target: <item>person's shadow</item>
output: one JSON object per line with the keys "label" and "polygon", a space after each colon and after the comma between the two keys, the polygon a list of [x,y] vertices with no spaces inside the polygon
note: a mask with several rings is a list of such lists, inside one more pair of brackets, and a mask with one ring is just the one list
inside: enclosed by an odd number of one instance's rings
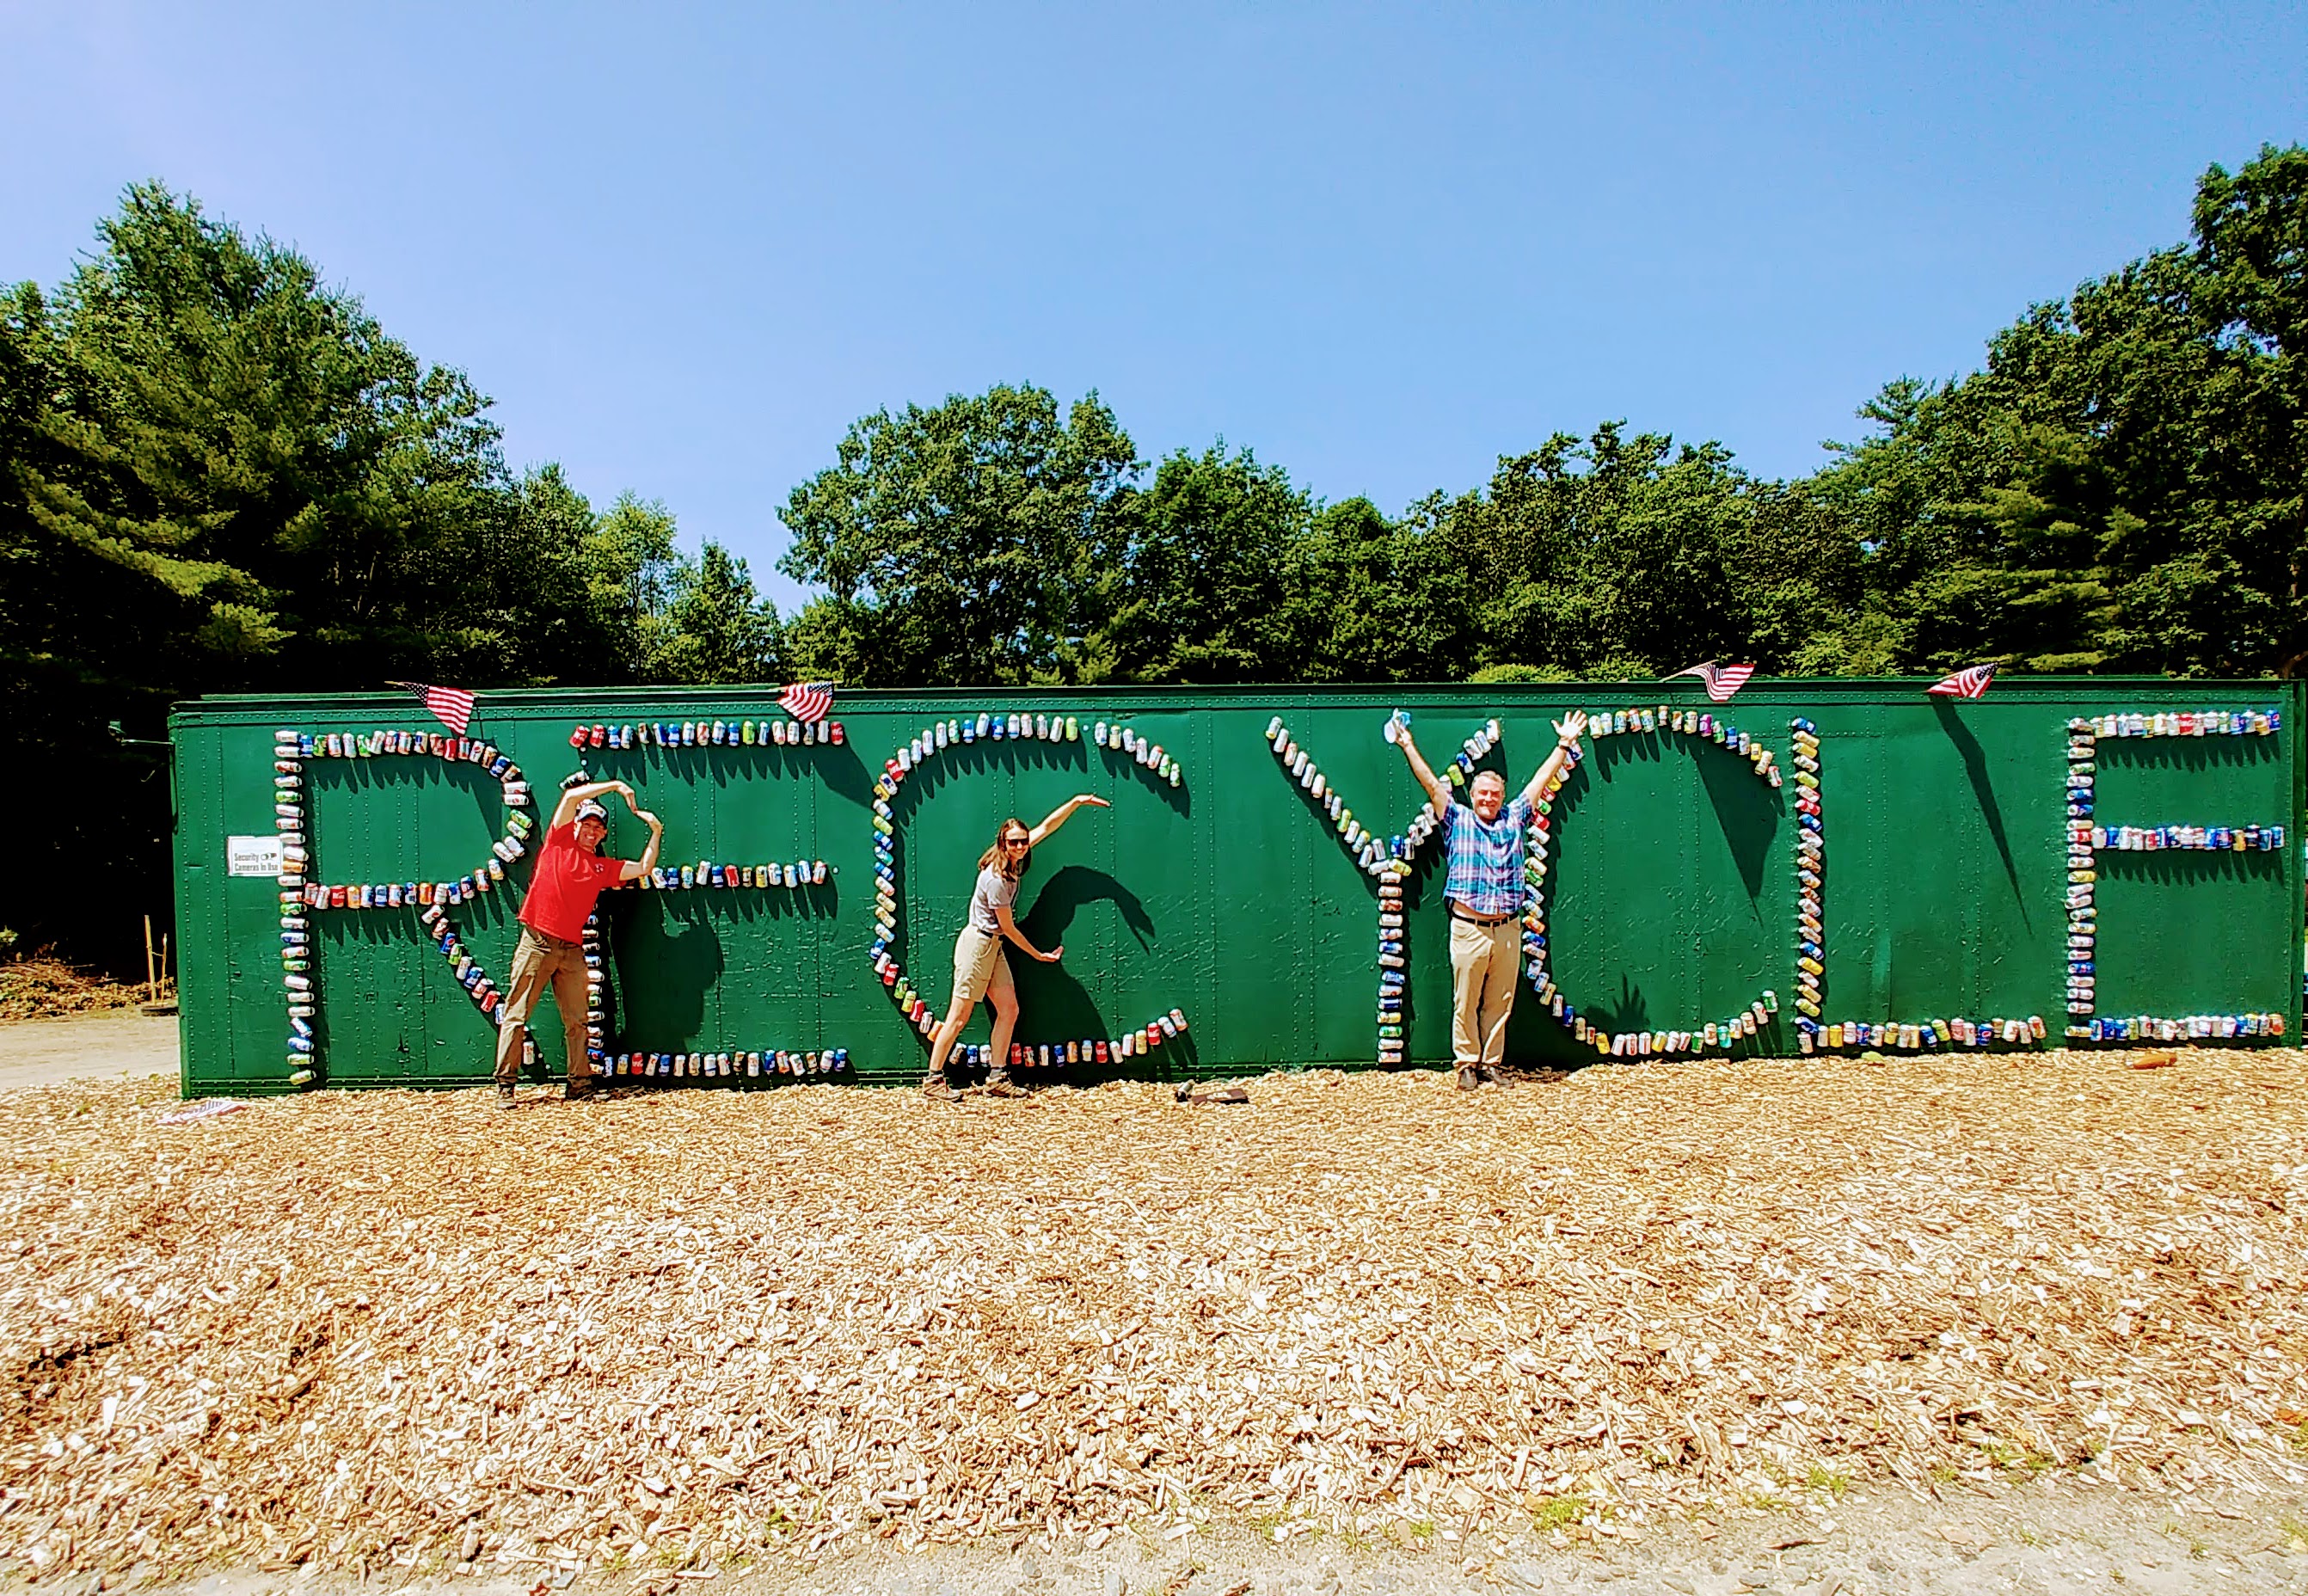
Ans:
{"label": "person's shadow", "polygon": [[[1111,902],[1142,948],[1153,946],[1156,928],[1141,899],[1106,871],[1072,864],[1057,870],[1040,888],[1030,909],[1018,922],[1030,942],[1045,950],[1063,943],[1083,906],[1098,902]],[[1083,985],[1067,971],[1064,962],[1047,965],[1012,953],[1011,966],[1025,1019],[1021,1025],[1021,1037],[1030,1031],[1036,1038],[1105,1038],[1115,1033],[1107,1019],[1099,1014]]]}
{"label": "person's shadow", "polygon": [[[726,955],[719,931],[708,919],[710,904],[683,902],[684,893],[634,894],[611,922],[610,953],[616,974],[612,981],[616,1022],[611,1031],[625,1047],[649,1051],[674,1046],[666,1039],[693,1038],[700,1046],[719,1044],[703,1034],[708,996],[726,972]],[[624,978],[627,968],[648,971],[648,979],[636,982]]]}

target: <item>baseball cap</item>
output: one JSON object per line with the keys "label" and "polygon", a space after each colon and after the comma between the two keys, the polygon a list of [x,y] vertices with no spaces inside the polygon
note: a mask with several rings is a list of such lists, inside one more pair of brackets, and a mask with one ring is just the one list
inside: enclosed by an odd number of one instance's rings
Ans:
{"label": "baseball cap", "polygon": [[608,810],[596,799],[588,798],[580,802],[575,814],[575,820],[581,823],[589,819],[598,820],[606,824],[608,817]]}

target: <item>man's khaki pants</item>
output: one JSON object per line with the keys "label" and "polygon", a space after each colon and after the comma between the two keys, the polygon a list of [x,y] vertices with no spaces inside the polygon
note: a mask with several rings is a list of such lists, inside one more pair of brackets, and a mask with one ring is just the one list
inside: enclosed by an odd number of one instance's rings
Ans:
{"label": "man's khaki pants", "polygon": [[589,1055],[587,980],[581,946],[523,925],[513,958],[504,1003],[496,1048],[495,1080],[503,1086],[516,1082],[530,1018],[549,985],[564,1027],[570,1081],[586,1081],[593,1073]]}
{"label": "man's khaki pants", "polygon": [[1450,946],[1454,996],[1452,1039],[1454,1063],[1460,1067],[1497,1065],[1503,1061],[1506,1027],[1514,997],[1520,959],[1519,920],[1511,916],[1493,926],[1474,925],[1453,914],[1450,920]]}

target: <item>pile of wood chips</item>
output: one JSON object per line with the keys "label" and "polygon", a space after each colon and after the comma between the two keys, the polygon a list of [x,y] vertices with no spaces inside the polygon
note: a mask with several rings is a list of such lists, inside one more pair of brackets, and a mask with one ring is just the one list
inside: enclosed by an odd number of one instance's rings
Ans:
{"label": "pile of wood chips", "polygon": [[487,1094],[325,1093],[174,1126],[125,1086],[52,1088],[0,1097],[0,1573],[195,1566],[712,1567],[767,1548],[809,1557],[846,1537],[1063,1536],[1209,1521],[1376,1535],[1556,1526],[1607,1537],[1725,1503],[1819,1500],[1850,1479],[1936,1488],[2053,1470],[2162,1488],[2258,1488],[2302,1474],[2308,1159],[2299,1052],[2202,1052],[2146,1074],[2109,1055],[1647,1065],[1461,1095],[1444,1074],[1306,1074],[1252,1082],[1250,1106],[1185,1105],[1144,1083],[944,1106],[895,1090],[677,1091],[568,1106],[531,1088],[508,1116]]}
{"label": "pile of wood chips", "polygon": [[[89,973],[53,957],[37,956],[0,963],[0,1022],[55,1017],[72,1014],[130,1006],[157,994],[140,985],[121,984],[103,976]],[[174,996],[174,980],[165,983],[167,996]]]}

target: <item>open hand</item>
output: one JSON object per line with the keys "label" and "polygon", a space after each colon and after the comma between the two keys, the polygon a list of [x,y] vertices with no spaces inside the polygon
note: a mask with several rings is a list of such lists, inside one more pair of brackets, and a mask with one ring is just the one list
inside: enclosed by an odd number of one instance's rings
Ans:
{"label": "open hand", "polygon": [[1110,801],[1098,796],[1088,794],[1080,794],[1073,801],[1078,805],[1086,805],[1093,807],[1111,807]]}
{"label": "open hand", "polygon": [[1565,741],[1574,740],[1583,735],[1588,727],[1588,715],[1583,710],[1573,710],[1563,719],[1554,723],[1560,738]]}
{"label": "open hand", "polygon": [[1059,961],[1063,952],[1063,945],[1059,945],[1038,955],[1041,962],[1047,963],[1054,963]]}

